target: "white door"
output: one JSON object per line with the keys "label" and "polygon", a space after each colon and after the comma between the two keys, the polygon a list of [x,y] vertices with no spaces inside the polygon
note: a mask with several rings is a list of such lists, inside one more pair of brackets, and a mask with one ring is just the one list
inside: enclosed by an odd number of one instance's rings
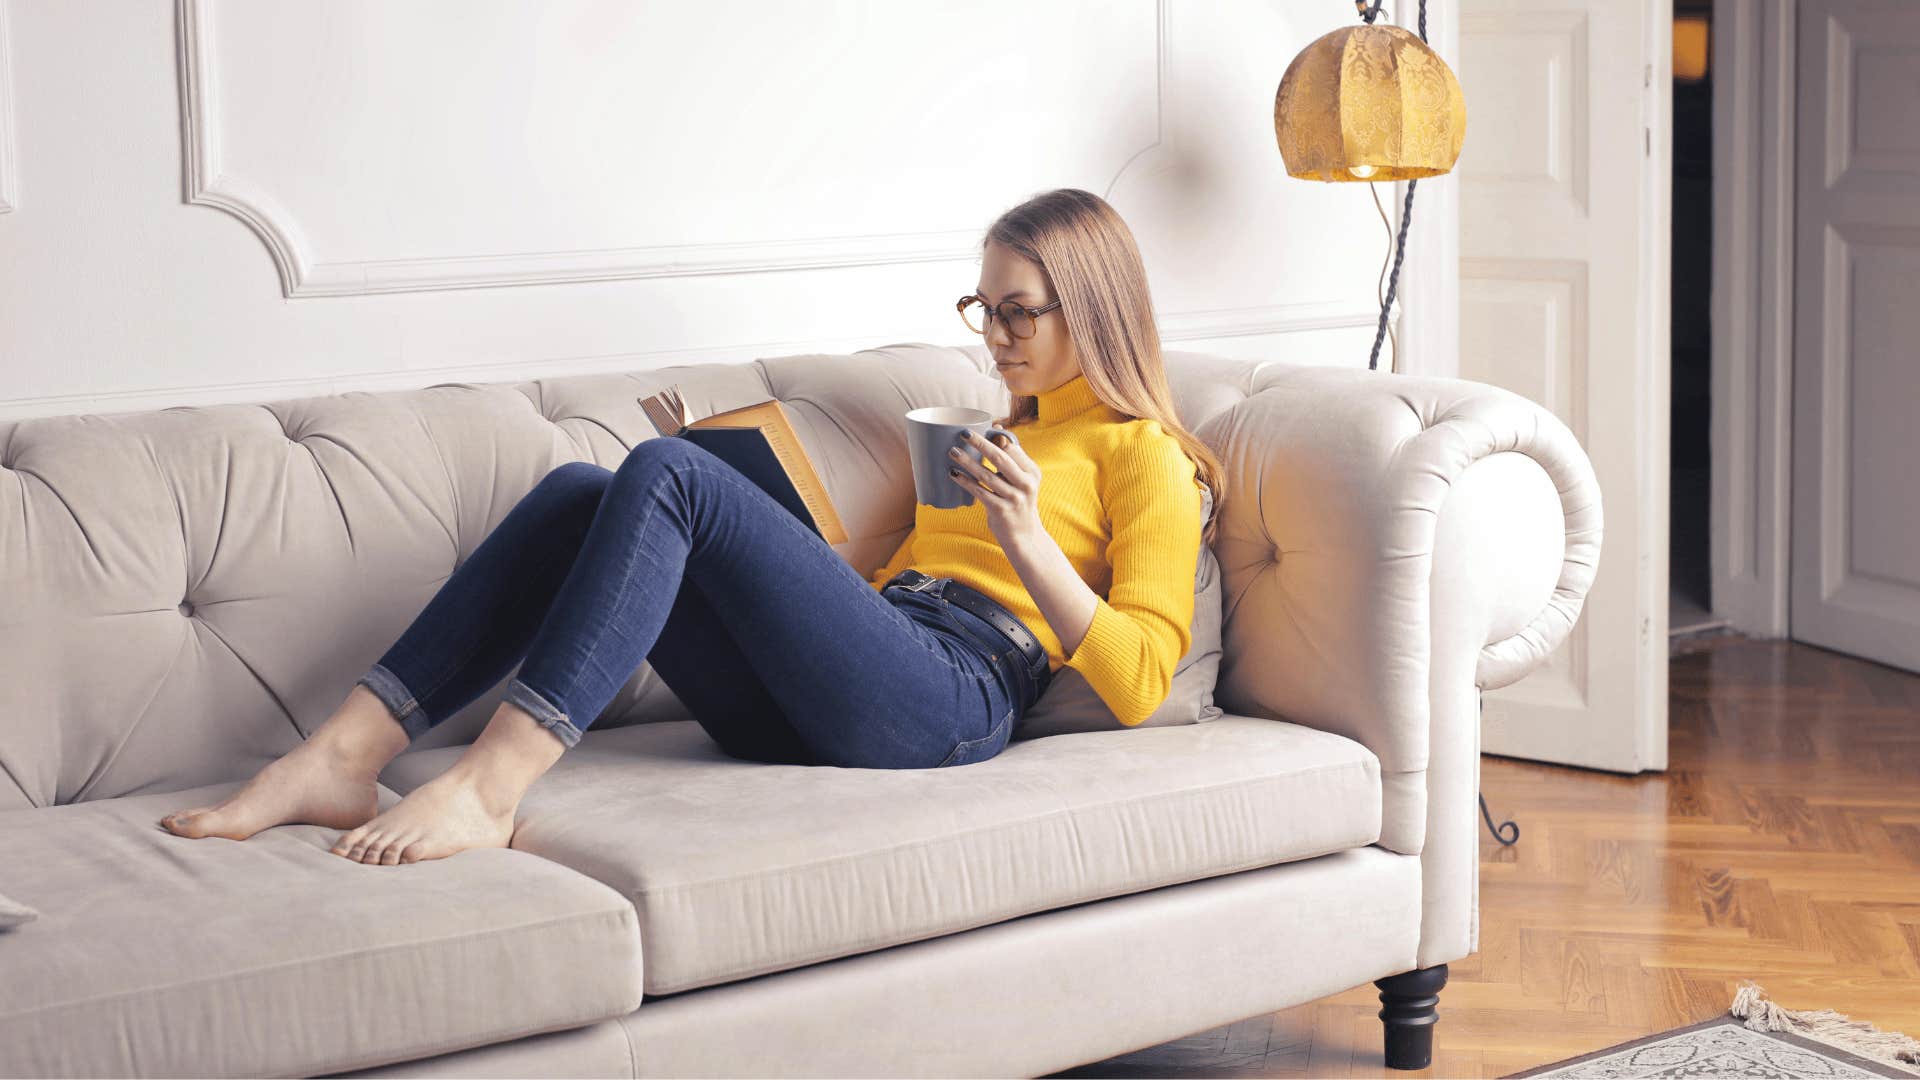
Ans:
{"label": "white door", "polygon": [[1605,507],[1605,536],[1593,586],[1570,636],[1543,666],[1513,685],[1482,695],[1484,752],[1630,773],[1667,767],[1669,274],[1671,0],[1561,0],[1547,7],[1530,0],[1462,0],[1459,71],[1469,122],[1460,160],[1460,375],[1514,390],[1556,413],[1593,459]]}
{"label": "white door", "polygon": [[1920,417],[1920,6],[1908,0],[1800,0],[1797,33],[1794,348],[1789,636],[1920,672]]}

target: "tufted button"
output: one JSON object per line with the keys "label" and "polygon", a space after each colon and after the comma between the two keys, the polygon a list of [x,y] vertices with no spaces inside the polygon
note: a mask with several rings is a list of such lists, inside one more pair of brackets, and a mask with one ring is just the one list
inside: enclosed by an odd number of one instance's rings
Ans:
{"label": "tufted button", "polygon": [[261,404],[261,408],[265,410],[274,424],[281,430],[283,437],[292,440],[294,435],[288,430],[288,420],[269,404]]}
{"label": "tufted button", "polygon": [[183,599],[178,606],[179,613],[186,617],[191,617],[194,613],[194,607],[190,601]]}

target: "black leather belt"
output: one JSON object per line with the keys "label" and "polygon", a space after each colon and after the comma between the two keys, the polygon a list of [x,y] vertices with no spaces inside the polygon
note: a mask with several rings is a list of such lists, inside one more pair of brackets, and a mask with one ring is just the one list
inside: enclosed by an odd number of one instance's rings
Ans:
{"label": "black leather belt", "polygon": [[883,588],[899,587],[933,596],[973,614],[995,628],[1023,659],[1032,695],[1023,708],[1039,698],[1049,684],[1052,674],[1048,654],[1037,638],[1021,620],[985,594],[949,577],[935,578],[908,567],[892,577]]}

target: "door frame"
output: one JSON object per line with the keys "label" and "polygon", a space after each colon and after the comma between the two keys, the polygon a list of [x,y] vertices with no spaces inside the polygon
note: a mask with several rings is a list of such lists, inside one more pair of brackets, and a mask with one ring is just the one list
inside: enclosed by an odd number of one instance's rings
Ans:
{"label": "door frame", "polygon": [[1793,360],[1796,41],[1799,0],[1752,4],[1746,0],[1714,0],[1711,31],[1713,158],[1712,284],[1710,306],[1711,481],[1710,512],[1711,610],[1743,634],[1767,638],[1789,637],[1792,388]]}
{"label": "door frame", "polygon": [[1654,372],[1642,381],[1656,396],[1646,430],[1662,449],[1648,460],[1658,462],[1657,475],[1642,478],[1643,491],[1658,504],[1643,516],[1637,545],[1651,568],[1641,585],[1643,611],[1657,614],[1659,633],[1653,636],[1642,623],[1642,663],[1659,674],[1642,681],[1642,722],[1638,731],[1641,771],[1665,771],[1668,767],[1670,738],[1669,627],[1671,520],[1671,266],[1671,231],[1673,163],[1672,66],[1673,0],[1642,0],[1644,25],[1642,109],[1645,162],[1642,172],[1644,213],[1638,237],[1645,318],[1640,321],[1641,353]]}

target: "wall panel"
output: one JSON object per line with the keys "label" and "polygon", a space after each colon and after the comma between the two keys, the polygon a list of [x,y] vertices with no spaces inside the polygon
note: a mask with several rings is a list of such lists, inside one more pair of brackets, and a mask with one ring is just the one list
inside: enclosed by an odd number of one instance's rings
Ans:
{"label": "wall panel", "polygon": [[[1366,189],[1286,178],[1270,128],[1273,91],[1294,53],[1347,18],[1294,5],[1079,0],[1036,6],[1005,0],[898,5],[832,0],[796,5],[623,2],[128,0],[106,8],[44,0],[0,0],[0,40],[12,47],[11,81],[0,77],[0,119],[13,107],[14,140],[0,139],[0,179],[16,161],[32,163],[32,212],[0,216],[0,419],[694,363],[915,341],[967,342],[951,301],[977,284],[979,235],[998,212],[1047,187],[1079,186],[1107,197],[1127,220],[1143,252],[1166,342],[1293,361],[1365,366],[1387,238]],[[1445,215],[1416,220],[1407,266],[1422,257],[1421,234],[1452,227]]]}

